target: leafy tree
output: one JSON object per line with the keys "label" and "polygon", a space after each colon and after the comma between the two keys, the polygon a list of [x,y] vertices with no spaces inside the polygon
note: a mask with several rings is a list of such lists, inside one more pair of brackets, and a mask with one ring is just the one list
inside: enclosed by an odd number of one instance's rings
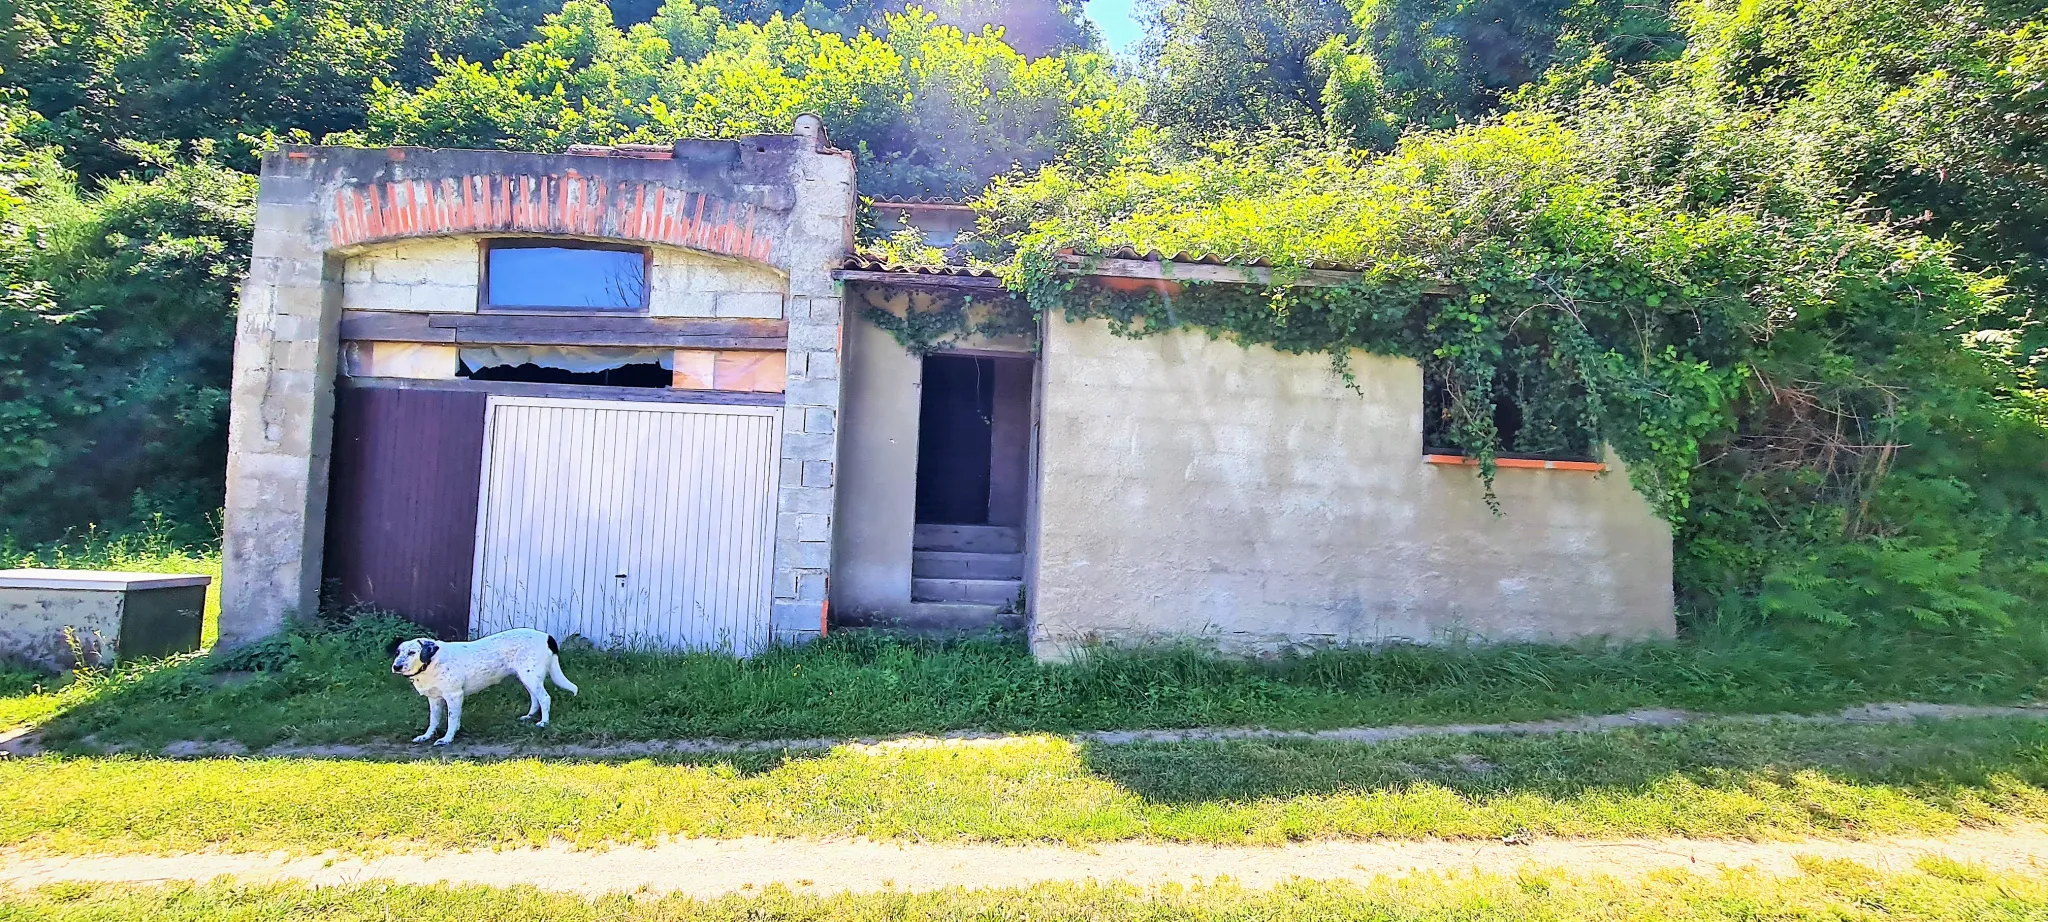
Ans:
{"label": "leafy tree", "polygon": [[1382,148],[1403,130],[1416,126],[1444,128],[1496,112],[1515,91],[1546,81],[1574,84],[1611,77],[1615,66],[1672,58],[1682,47],[1664,0],[1355,0],[1355,35],[1322,47],[1317,60],[1328,76],[1321,91],[1330,126],[1341,135]]}
{"label": "leafy tree", "polygon": [[66,159],[91,176],[108,176],[139,166],[142,159],[119,142],[210,142],[209,151],[247,168],[272,136],[296,133],[309,138],[362,125],[366,97],[377,80],[410,84],[430,75],[435,56],[491,56],[525,33],[539,18],[546,0],[228,0],[221,2],[106,0],[16,0],[11,15],[0,21],[0,71],[9,83],[26,91],[28,105],[50,119],[40,139],[62,146]]}
{"label": "leafy tree", "polygon": [[650,22],[620,31],[602,4],[573,0],[540,27],[540,38],[488,64],[448,61],[436,81],[415,91],[380,83],[370,100],[369,126],[360,141],[556,151],[572,143],[667,142],[682,137],[714,137],[786,131],[795,115],[812,110],[823,116],[836,142],[858,152],[864,191],[885,194],[957,195],[978,189],[989,177],[1018,165],[1033,166],[1063,152],[1103,163],[1139,132],[1134,106],[1102,57],[1088,52],[1028,59],[990,33],[966,34],[921,11],[886,16],[881,34],[862,29],[849,38],[776,15],[763,24],[736,22],[682,0],[665,5]]}
{"label": "leafy tree", "polygon": [[1185,135],[1204,136],[1218,131],[1315,122],[1321,118],[1325,77],[1316,61],[1317,50],[1347,31],[1351,17],[1342,0],[1168,0],[1149,11],[1146,40],[1140,50],[1148,87],[1148,117]]}
{"label": "leafy tree", "polygon": [[[972,34],[993,27],[1002,28],[1004,41],[1029,58],[1067,51],[1096,50],[1100,39],[1083,11],[1083,0],[881,0],[721,0],[710,5],[732,20],[763,23],[776,16],[801,19],[811,27],[851,37],[864,27],[877,32],[885,30],[887,15],[904,13],[910,6],[917,6],[934,15],[938,23]],[[617,22],[624,26],[650,21],[663,0],[612,0],[610,7]]]}
{"label": "leafy tree", "polygon": [[1971,264],[2010,277],[2012,296],[2004,302],[2017,347],[2038,366],[2048,362],[2048,333],[2037,322],[2048,291],[2048,15],[2038,3],[1962,0],[1927,3],[1910,0],[1759,0],[1747,3],[1703,3],[1691,9],[1688,32],[1692,46],[1684,68],[1668,75],[1670,94],[1700,94],[1721,102],[1732,123],[1772,135],[1803,170],[1860,194],[1888,220],[1911,221],[1954,244]]}
{"label": "leafy tree", "polygon": [[254,178],[208,165],[172,165],[151,180],[112,180],[97,194],[82,196],[48,150],[31,151],[0,136],[0,175],[12,192],[0,192],[0,352],[0,530],[34,540],[82,523],[122,524],[160,511],[177,523],[200,523],[221,507],[226,415],[236,282],[248,264]]}

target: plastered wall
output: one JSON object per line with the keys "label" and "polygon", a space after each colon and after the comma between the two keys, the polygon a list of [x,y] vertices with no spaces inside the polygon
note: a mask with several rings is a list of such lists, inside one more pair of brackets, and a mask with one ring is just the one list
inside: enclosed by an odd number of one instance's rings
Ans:
{"label": "plastered wall", "polygon": [[1473,469],[1423,461],[1421,370],[1410,360],[1355,353],[1350,361],[1361,393],[1349,390],[1322,355],[1288,355],[1183,331],[1135,340],[1114,337],[1102,322],[1070,323],[1054,319],[1045,332],[1036,579],[1032,597],[1032,646],[1041,657],[1062,657],[1085,645],[1195,641],[1231,652],[1256,654],[1321,645],[1440,640],[1454,635],[1489,641],[1673,635],[1670,531],[1628,484],[1624,473],[1502,469],[1496,486],[1504,515],[1489,513]]}
{"label": "plastered wall", "polygon": [[[403,240],[371,245],[344,258],[342,307],[349,310],[474,313],[478,306],[482,235],[467,235]],[[788,278],[768,266],[671,247],[652,246],[653,268],[649,282],[649,316],[784,319]]]}
{"label": "plastered wall", "polygon": [[847,322],[844,409],[846,424],[842,447],[832,591],[834,618],[861,621],[879,620],[906,610],[911,606],[912,564],[922,360],[901,348],[890,334],[857,314]]}

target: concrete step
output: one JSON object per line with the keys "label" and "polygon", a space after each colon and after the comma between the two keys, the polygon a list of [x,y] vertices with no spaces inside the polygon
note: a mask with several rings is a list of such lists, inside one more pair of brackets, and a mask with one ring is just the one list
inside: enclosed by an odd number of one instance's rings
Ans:
{"label": "concrete step", "polygon": [[995,554],[942,551],[916,551],[913,555],[913,576],[917,578],[936,579],[1020,579],[1023,574],[1023,554]]}
{"label": "concrete step", "polygon": [[1022,631],[1024,624],[1023,614],[1006,613],[1000,605],[951,602],[915,602],[908,610],[892,615],[835,620],[835,627],[868,628],[933,636],[972,634],[994,631]]}
{"label": "concrete step", "polygon": [[1015,602],[1022,584],[1021,580],[947,579],[933,579],[913,578],[912,583],[912,600],[922,602],[967,602],[1003,605]]}
{"label": "concrete step", "polygon": [[918,524],[914,528],[914,550],[1008,554],[1020,553],[1023,549],[1022,529],[1007,526]]}

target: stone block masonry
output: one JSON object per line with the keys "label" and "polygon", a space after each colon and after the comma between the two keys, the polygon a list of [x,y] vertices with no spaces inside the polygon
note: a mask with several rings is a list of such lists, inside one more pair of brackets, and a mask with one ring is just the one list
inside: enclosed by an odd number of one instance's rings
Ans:
{"label": "stone block masonry", "polygon": [[796,515],[777,516],[771,625],[777,641],[799,642],[821,631],[826,564],[832,552],[842,301],[832,272],[852,248],[855,193],[852,156],[828,147],[817,118],[800,116],[793,134],[679,143],[674,158],[534,154],[405,148],[375,150],[295,146],[272,151],[263,159],[252,261],[238,316],[230,431],[221,643],[230,647],[265,637],[317,606],[321,575],[341,310],[431,312],[476,310],[476,239],[490,235],[553,236],[640,244],[688,257],[689,265],[658,260],[656,286],[679,294],[660,314],[788,319],[784,422],[778,508]]}

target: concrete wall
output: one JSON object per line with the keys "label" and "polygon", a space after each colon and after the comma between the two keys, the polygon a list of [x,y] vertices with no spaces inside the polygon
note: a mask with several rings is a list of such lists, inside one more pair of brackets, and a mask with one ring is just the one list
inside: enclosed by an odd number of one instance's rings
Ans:
{"label": "concrete wall", "polygon": [[846,431],[841,448],[841,472],[832,589],[833,617],[863,622],[904,611],[910,607],[922,360],[903,349],[890,334],[856,315],[847,322],[844,406]]}
{"label": "concrete wall", "polygon": [[788,325],[784,423],[778,492],[772,618],[777,638],[798,641],[822,628],[838,448],[840,287],[831,274],[852,247],[855,196],[852,155],[828,147],[818,119],[801,115],[792,135],[681,142],[662,157],[565,156],[408,148],[376,150],[296,146],[271,151],[262,161],[251,269],[244,283],[237,328],[229,440],[221,643],[230,647],[272,634],[292,615],[313,612],[319,589],[340,314],[351,287],[350,257],[369,255],[354,272],[356,305],[394,309],[402,286],[406,310],[474,309],[473,286],[465,300],[454,271],[466,259],[469,285],[475,285],[475,256],[457,258],[476,236],[511,235],[613,240],[689,252],[698,258],[659,285],[689,285],[704,265],[745,279],[709,303],[713,314],[786,317]]}
{"label": "concrete wall", "polygon": [[67,629],[77,641],[88,665],[105,665],[116,659],[125,593],[118,591],[12,588],[0,589],[0,661],[14,660],[49,670],[67,670],[77,666],[66,635]]}
{"label": "concrete wall", "polygon": [[1032,592],[1032,645],[1041,657],[1058,657],[1088,643],[1145,643],[1191,639],[1236,653],[1264,653],[1302,646],[1436,640],[1455,634],[1496,641],[1605,636],[1623,639],[1673,635],[1670,534],[1621,473],[1501,469],[1497,489],[1504,515],[1490,514],[1472,469],[1428,464],[1422,458],[1422,381],[1414,361],[1355,353],[1350,362],[1363,395],[1346,388],[1323,355],[1288,355],[1183,331],[1136,340],[1115,337],[1101,321],[1075,324],[1052,319],[1045,330],[1036,576]]}

